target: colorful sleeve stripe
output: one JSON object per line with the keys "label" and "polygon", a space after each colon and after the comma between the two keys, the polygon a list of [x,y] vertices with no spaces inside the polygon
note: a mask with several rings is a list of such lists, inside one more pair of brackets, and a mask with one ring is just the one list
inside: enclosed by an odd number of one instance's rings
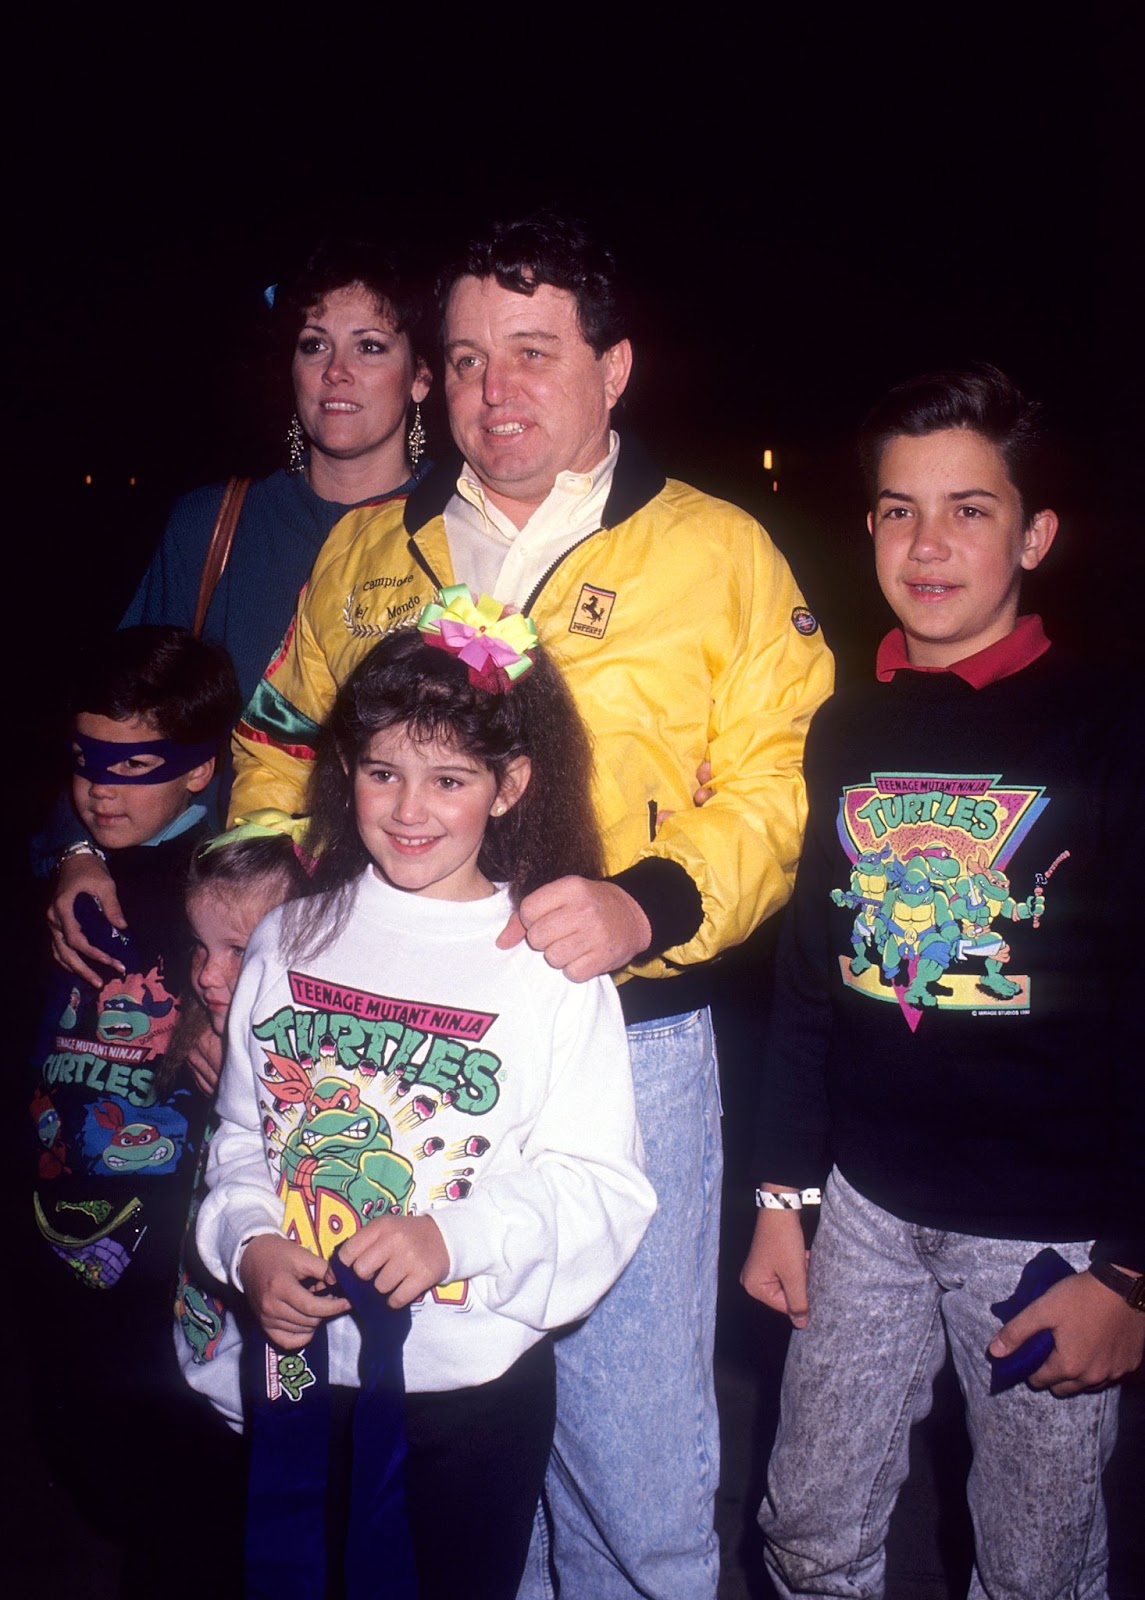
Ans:
{"label": "colorful sleeve stripe", "polygon": [[313,760],[319,725],[302,713],[264,678],[257,687],[239,724],[239,735],[259,743],[274,744],[299,759]]}

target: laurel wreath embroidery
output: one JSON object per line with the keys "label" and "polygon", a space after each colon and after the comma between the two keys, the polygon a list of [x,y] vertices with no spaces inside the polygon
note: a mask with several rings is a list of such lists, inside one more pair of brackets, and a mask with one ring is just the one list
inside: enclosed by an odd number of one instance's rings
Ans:
{"label": "laurel wreath embroidery", "polygon": [[358,622],[353,618],[354,604],[358,586],[354,584],[349,592],[343,608],[343,620],[348,632],[355,638],[381,638],[396,630],[415,625],[421,602],[415,600],[411,607],[412,615],[395,619],[386,624]]}

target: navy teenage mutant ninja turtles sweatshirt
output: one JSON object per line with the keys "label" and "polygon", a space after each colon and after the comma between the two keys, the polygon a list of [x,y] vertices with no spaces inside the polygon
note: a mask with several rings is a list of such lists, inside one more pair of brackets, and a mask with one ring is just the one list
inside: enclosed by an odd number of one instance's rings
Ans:
{"label": "navy teenage mutant ninja turtles sweatshirt", "polygon": [[1145,1270],[1145,1095],[1137,1005],[1141,887],[1135,859],[1145,832],[1145,740],[1141,707],[1095,671],[1081,671],[1049,648],[1036,618],[1024,618],[1010,637],[948,672],[909,669],[897,632],[880,649],[878,681],[839,693],[816,714],[805,750],[810,813],[802,864],[781,945],[773,1033],[765,1065],[757,1164],[759,1180],[802,1186],[822,1182],[833,1161],[864,1196],[907,1222],[985,1236],[1051,1241],[1097,1238],[1094,1256]]}

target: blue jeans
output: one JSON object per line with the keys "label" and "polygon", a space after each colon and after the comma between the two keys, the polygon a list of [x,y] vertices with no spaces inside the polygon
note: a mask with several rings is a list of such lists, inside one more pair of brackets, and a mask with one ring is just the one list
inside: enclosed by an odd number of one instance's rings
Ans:
{"label": "blue jeans", "polygon": [[[624,1276],[583,1324],[557,1340],[557,1425],[546,1487],[552,1516],[553,1550],[563,1600],[714,1600],[718,1579],[718,1544],[713,1524],[720,1456],[713,1365],[722,1154],[717,1066],[710,1016],[707,1010],[633,1025],[628,1033],[647,1174],[658,1195],[659,1210]],[[545,1527],[539,1520],[518,1600],[539,1600],[552,1595]]]}
{"label": "blue jeans", "polygon": [[[835,1171],[830,1179],[810,1263],[811,1322],[792,1336],[784,1375],[780,1426],[769,1467],[767,1498],[760,1509],[768,1569],[783,1600],[810,1595],[875,1600],[884,1593],[884,1545],[891,1512],[907,1472],[909,1429],[930,1410],[932,1382],[944,1358],[944,1327],[965,1399],[974,1457],[967,1489],[977,1554],[969,1594],[972,1600],[1098,1600],[1106,1594],[1106,1529],[1100,1477],[1116,1437],[1117,1389],[1060,1399],[1022,1384],[991,1397],[986,1347],[1000,1325],[988,1307],[1012,1293],[1023,1266],[1042,1244],[977,1237],[908,1225],[863,1198]],[[1088,1245],[1075,1243],[1054,1246],[1076,1268],[1088,1265]]]}

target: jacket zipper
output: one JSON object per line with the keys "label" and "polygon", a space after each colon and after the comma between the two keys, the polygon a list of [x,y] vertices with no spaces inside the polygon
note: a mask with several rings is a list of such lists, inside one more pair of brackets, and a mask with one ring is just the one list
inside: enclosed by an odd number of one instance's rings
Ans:
{"label": "jacket zipper", "polygon": [[528,597],[523,608],[523,614],[529,615],[541,592],[561,564],[576,550],[606,529],[599,528],[587,534],[566,549],[550,566],[541,577]]}
{"label": "jacket zipper", "polygon": [[[606,530],[601,527],[583,536],[560,555],[542,575],[527,598],[521,613],[528,616],[542,591],[559,567],[572,553],[582,545]],[[415,536],[410,536],[407,545],[416,562],[427,576],[438,592],[444,587],[417,544]]]}

